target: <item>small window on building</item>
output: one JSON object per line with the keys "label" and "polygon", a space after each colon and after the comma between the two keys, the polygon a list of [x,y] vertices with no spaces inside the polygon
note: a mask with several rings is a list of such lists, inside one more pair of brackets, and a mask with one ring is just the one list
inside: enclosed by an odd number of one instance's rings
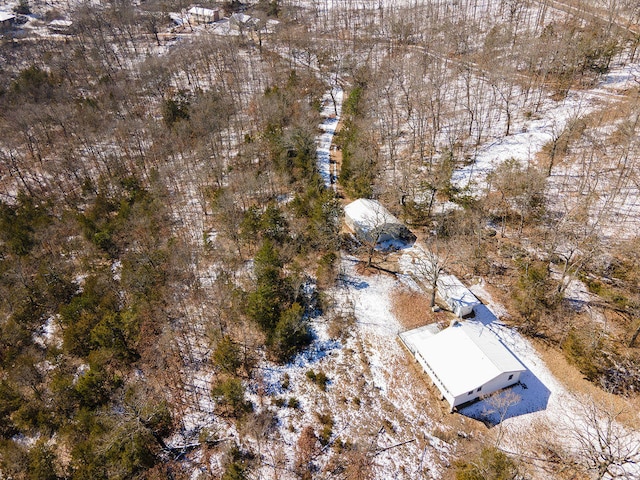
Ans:
{"label": "small window on building", "polygon": [[511,374],[508,378],[508,380],[511,380],[513,378],[513,374]]}
{"label": "small window on building", "polygon": [[469,396],[473,394],[475,392],[471,391],[468,393]]}
{"label": "small window on building", "polygon": [[477,392],[480,392],[482,388],[482,386],[480,386],[479,388],[478,386]]}

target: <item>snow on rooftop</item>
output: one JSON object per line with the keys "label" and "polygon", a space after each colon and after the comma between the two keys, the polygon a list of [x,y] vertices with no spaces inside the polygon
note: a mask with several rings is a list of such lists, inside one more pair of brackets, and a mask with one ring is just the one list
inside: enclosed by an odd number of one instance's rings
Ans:
{"label": "snow on rooftop", "polygon": [[361,198],[345,206],[345,215],[351,219],[355,223],[364,231],[386,224],[401,224],[401,222],[394,216],[382,205],[378,202],[374,200]]}
{"label": "snow on rooftop", "polygon": [[57,19],[48,23],[49,26],[52,27],[66,28],[70,27],[73,23],[73,22],[69,20]]}
{"label": "snow on rooftop", "polygon": [[185,20],[182,14],[174,12],[169,12],[169,16],[172,21],[178,25],[181,25],[185,23]]}
{"label": "snow on rooftop", "polygon": [[233,20],[243,24],[248,22],[253,18],[250,16],[240,12],[236,12],[231,15],[230,19],[234,19]]}
{"label": "snow on rooftop", "polygon": [[8,12],[0,11],[0,22],[2,22],[14,19],[15,18],[15,14]]}
{"label": "snow on rooftop", "polygon": [[439,333],[440,329],[437,324],[429,324],[424,326],[400,333],[399,335],[403,342],[412,353],[415,353],[419,346],[428,339]]}
{"label": "snow on rooftop", "polygon": [[480,323],[472,321],[466,321],[457,323],[437,334],[416,343],[416,350],[430,366],[450,393],[457,396],[473,390],[506,372],[523,372],[527,370],[522,364],[506,347],[493,332]]}
{"label": "snow on rooftop", "polygon": [[194,7],[189,8],[188,13],[192,15],[207,16],[213,16],[218,10],[214,10],[202,7],[194,6]]}
{"label": "snow on rooftop", "polygon": [[480,304],[480,301],[475,296],[458,278],[453,275],[445,274],[440,274],[438,278],[438,287],[440,295],[447,300],[451,299],[462,305],[473,306]]}

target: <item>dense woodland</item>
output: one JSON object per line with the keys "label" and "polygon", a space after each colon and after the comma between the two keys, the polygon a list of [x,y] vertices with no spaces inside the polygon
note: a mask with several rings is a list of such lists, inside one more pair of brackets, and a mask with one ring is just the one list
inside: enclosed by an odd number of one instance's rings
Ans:
{"label": "dense woodland", "polygon": [[[636,2],[470,1],[309,2],[282,0],[218,4],[226,15],[243,10],[259,22],[229,37],[171,23],[168,13],[190,7],[182,2],[110,2],[47,4],[31,0],[17,6],[40,22],[67,17],[74,23],[65,35],[47,35],[15,26],[0,37],[0,477],[13,479],[190,478],[197,466],[203,478],[261,478],[267,465],[275,478],[375,478],[365,446],[354,438],[333,444],[331,416],[318,416],[319,427],[300,431],[295,461],[272,462],[242,440],[267,441],[275,423],[273,410],[248,399],[259,390],[264,368],[289,362],[315,339],[309,322],[332,309],[331,289],[340,279],[340,251],[358,252],[354,240],[342,231],[341,200],[361,197],[378,198],[448,259],[446,268],[462,276],[484,276],[503,293],[516,327],[562,355],[603,391],[634,399],[640,386],[640,241],[638,226],[640,83],[586,114],[577,112],[527,165],[511,160],[498,166],[483,182],[458,185],[451,176],[498,133],[508,137],[552,99],[595,85],[613,66],[639,62],[640,8]],[[345,90],[341,128],[335,139],[343,157],[336,191],[325,186],[316,169],[316,142],[323,95],[337,85]],[[472,462],[460,463],[448,473],[459,478],[520,478],[514,458],[486,449]],[[601,300],[590,307],[601,312],[608,324],[590,321],[566,294],[576,278]],[[176,437],[202,408],[201,395],[212,398],[216,424]],[[332,464],[321,472],[312,463],[331,446]],[[328,381],[323,372],[308,371],[306,376],[322,390]],[[193,374],[212,371],[211,384],[195,386]],[[297,408],[293,397],[273,408]]]}

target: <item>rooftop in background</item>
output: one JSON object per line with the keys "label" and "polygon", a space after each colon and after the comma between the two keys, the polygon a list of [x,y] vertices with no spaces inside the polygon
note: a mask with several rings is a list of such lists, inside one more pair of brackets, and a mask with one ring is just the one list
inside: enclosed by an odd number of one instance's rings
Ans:
{"label": "rooftop in background", "polygon": [[209,16],[213,16],[220,13],[218,9],[210,9],[202,7],[196,6],[189,8],[188,13],[194,15]]}
{"label": "rooftop in background", "polygon": [[47,25],[50,30],[54,32],[64,33],[68,32],[68,31],[73,24],[73,22],[69,20],[56,19],[48,23]]}
{"label": "rooftop in background", "polygon": [[0,22],[4,22],[12,20],[16,18],[16,15],[10,12],[8,12],[0,11]]}
{"label": "rooftop in background", "polygon": [[188,11],[189,16],[193,18],[196,22],[201,23],[211,23],[216,22],[220,20],[220,15],[218,9],[211,9],[198,6],[193,6]]}

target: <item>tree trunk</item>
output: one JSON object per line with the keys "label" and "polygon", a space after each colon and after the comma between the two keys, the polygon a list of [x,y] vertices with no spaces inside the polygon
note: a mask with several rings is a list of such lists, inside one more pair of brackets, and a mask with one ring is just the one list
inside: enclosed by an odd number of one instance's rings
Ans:
{"label": "tree trunk", "polygon": [[633,347],[635,342],[640,334],[640,324],[639,324],[629,342],[628,346],[629,348]]}

